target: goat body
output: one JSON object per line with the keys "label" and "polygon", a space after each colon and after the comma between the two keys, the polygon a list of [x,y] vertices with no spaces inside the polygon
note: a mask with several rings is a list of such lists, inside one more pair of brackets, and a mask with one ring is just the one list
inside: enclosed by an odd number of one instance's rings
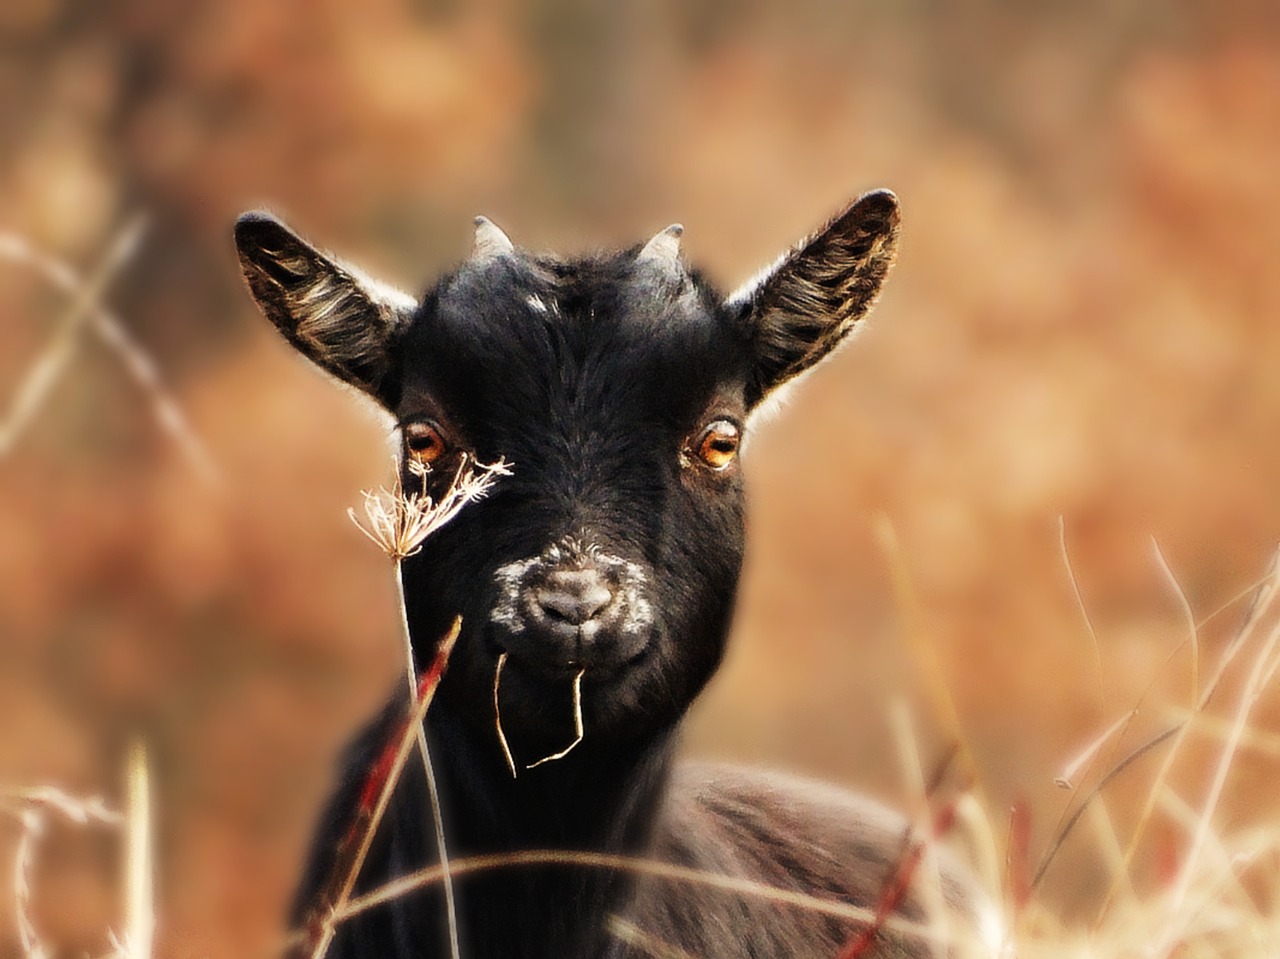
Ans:
{"label": "goat body", "polygon": [[[706,957],[832,956],[859,926],[849,917],[694,879],[678,870],[619,868],[615,857],[635,857],[874,910],[903,853],[904,822],[869,802],[825,787],[729,767],[676,766],[673,759],[678,721],[721,661],[743,552],[743,485],[736,456],[750,419],[775,391],[831,353],[869,309],[892,262],[899,222],[895,197],[880,191],[862,197],[740,293],[725,298],[680,258],[678,226],[620,253],[565,261],[526,253],[480,217],[473,255],[417,299],[389,289],[313,247],[268,214],[247,214],[237,222],[236,240],[247,283],[265,314],[300,352],[333,375],[368,394],[397,419],[403,444],[403,484],[438,494],[466,458],[513,463],[513,472],[401,564],[408,625],[420,661],[457,614],[463,630],[426,722],[452,860],[517,855],[502,867],[463,872],[455,878],[462,954],[468,957],[616,957],[668,952]],[[441,892],[420,889],[342,923],[329,954],[344,957],[425,957],[449,954]],[[437,861],[425,774],[412,769],[401,782],[361,873],[360,891]],[[301,923],[332,866],[335,845],[356,805],[362,782],[401,716],[402,694],[349,750],[344,781],[327,808],[293,915]],[[877,933],[876,947],[892,954],[929,955],[932,946],[889,925]],[[532,766],[572,740],[575,682],[585,738],[562,759]],[[942,890],[954,904],[966,900],[964,873],[947,867]],[[559,862],[517,860],[529,849],[592,855]],[[920,920],[924,897],[908,889],[897,911]],[[497,702],[510,745],[497,733]]]}

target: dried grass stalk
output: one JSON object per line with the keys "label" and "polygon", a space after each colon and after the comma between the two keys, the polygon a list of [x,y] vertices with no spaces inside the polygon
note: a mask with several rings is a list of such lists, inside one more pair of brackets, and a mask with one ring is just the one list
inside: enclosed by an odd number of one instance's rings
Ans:
{"label": "dried grass stalk", "polygon": [[[100,798],[79,799],[53,787],[43,786],[37,788],[0,790],[0,812],[16,820],[20,827],[14,862],[14,891],[15,923],[24,959],[46,959],[50,954],[41,939],[30,915],[31,894],[29,874],[34,862],[35,850],[51,813],[81,827],[95,824],[118,825],[123,818],[104,804]],[[124,956],[123,949],[114,935],[109,933],[115,955]]]}
{"label": "dried grass stalk", "polygon": [[[406,494],[398,474],[392,490],[364,491],[364,508],[367,524],[360,521],[353,508],[347,513],[359,530],[395,562],[395,574],[411,713],[416,707],[416,697],[420,689],[408,620],[401,563],[421,549],[427,538],[450,521],[468,504],[484,496],[499,476],[511,475],[508,465],[503,458],[492,464],[481,464],[464,454],[445,493],[437,501],[425,493],[430,469],[413,459],[408,462],[408,468],[418,481],[419,489]],[[451,879],[448,872],[448,857],[445,832],[434,769],[423,723],[419,721],[411,727],[426,777],[438,852],[443,869],[448,931],[453,959],[460,959],[455,904]]]}
{"label": "dried grass stalk", "polygon": [[1099,639],[1084,599],[1071,561],[1066,539],[1066,527],[1065,516],[1058,514],[1058,538],[1059,552],[1072,589],[1076,604],[1090,637],[1093,654],[1099,706],[1105,711],[1107,707],[1105,676]]}
{"label": "dried grass stalk", "polygon": [[[1177,736],[1165,757],[1149,791],[1135,828],[1125,849],[1124,861],[1127,871],[1140,845],[1160,794],[1182,749],[1195,718],[1204,712],[1238,655],[1256,631],[1258,625],[1271,610],[1278,595],[1280,550],[1273,555],[1266,577],[1254,590],[1248,611],[1242,624],[1220,657],[1216,669],[1194,705],[1189,719],[1165,731],[1158,739]],[[1114,879],[1097,917],[1095,927],[1101,925],[1122,880],[1118,874]]]}
{"label": "dried grass stalk", "polygon": [[[584,731],[581,684],[585,674],[585,669],[580,669],[572,681],[572,706],[575,734],[574,738],[567,746],[560,750],[528,764],[523,768],[530,770],[546,763],[563,759],[583,741]],[[499,697],[501,675],[508,657],[508,653],[504,652],[499,655],[495,668],[493,688],[493,703],[496,735],[513,778],[517,778],[517,766],[503,727]]]}
{"label": "dried grass stalk", "polygon": [[7,455],[32,422],[71,360],[83,329],[115,275],[133,254],[141,240],[145,227],[145,218],[135,215],[112,241],[104,257],[88,279],[76,288],[71,301],[43,351],[39,354],[16,391],[7,415],[0,422],[0,456]]}
{"label": "dried grass stalk", "polygon": [[340,842],[332,871],[313,909],[300,955],[322,959],[331,943],[344,908],[349,900],[374,837],[389,804],[408,757],[416,743],[416,730],[421,726],[446,668],[461,628],[460,616],[439,643],[432,663],[418,681],[413,708],[405,720],[399,735],[387,746],[378,762],[368,771],[352,822]]}
{"label": "dried grass stalk", "polygon": [[492,691],[496,736],[513,779],[518,777],[517,767],[502,725],[500,703],[499,699],[501,675],[508,657],[508,653],[504,652],[499,655],[495,669]]}
{"label": "dried grass stalk", "polygon": [[[174,397],[165,388],[156,362],[131,335],[119,317],[100,303],[95,301],[88,307],[87,326],[109,350],[115,353],[125,371],[149,399],[154,417],[163,432],[168,435],[203,482],[216,489],[221,483],[222,475],[204,443]],[[75,298],[87,284],[68,264],[36,248],[22,236],[0,231],[0,258],[30,269],[60,291]]]}
{"label": "dried grass stalk", "polygon": [[125,868],[126,916],[124,946],[130,959],[151,959],[155,924],[153,886],[151,804],[148,760],[145,742],[137,737],[129,746],[126,771],[127,793],[127,830]]}
{"label": "dried grass stalk", "polygon": [[[517,852],[475,856],[453,860],[451,867],[454,877],[503,869],[554,865],[617,871],[679,883],[688,883],[773,902],[781,906],[798,908],[839,919],[866,924],[876,922],[876,913],[871,909],[790,889],[777,888],[766,883],[648,859],[600,853],[553,850],[526,850]],[[345,920],[414,891],[432,886],[441,881],[440,867],[427,867],[394,880],[362,896],[353,898],[337,915],[339,920]],[[895,914],[883,919],[882,928],[920,941],[931,941],[932,931],[927,927]]]}
{"label": "dried grass stalk", "polygon": [[[902,849],[894,869],[882,888],[871,922],[862,924],[837,953],[837,959],[861,959],[869,954],[911,890],[915,887],[920,894],[929,932],[928,941],[936,945],[953,941],[952,925],[947,921],[935,844],[950,831],[956,821],[957,809],[962,792],[930,814],[928,825],[921,832],[909,825],[903,836]],[[925,812],[934,807],[936,797],[959,750],[958,744],[947,752],[926,781],[923,775],[906,707],[899,703],[894,712],[894,734],[903,769]],[[922,866],[927,873],[920,882],[915,882]]]}

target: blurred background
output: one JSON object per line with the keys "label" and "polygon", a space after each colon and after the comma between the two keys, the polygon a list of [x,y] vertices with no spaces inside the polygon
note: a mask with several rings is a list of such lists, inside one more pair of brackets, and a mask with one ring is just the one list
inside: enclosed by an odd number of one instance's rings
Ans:
{"label": "blurred background", "polygon": [[[312,3],[4,0],[0,27],[0,788],[48,784],[120,801],[125,743],[142,734],[154,756],[160,956],[224,959],[275,955],[286,901],[340,745],[389,693],[400,665],[390,568],[343,515],[362,489],[390,479],[386,437],[368,412],[283,347],[242,290],[229,233],[238,212],[267,204],[304,233],[400,286],[418,290],[469,250],[471,217],[483,211],[526,247],[570,251],[634,242],[679,219],[688,256],[729,289],[865,188],[892,187],[904,204],[903,250],[880,305],[855,345],[808,380],[786,412],[761,429],[750,450],[750,554],[734,648],[690,724],[689,752],[780,765],[906,802],[911,793],[889,730],[896,703],[908,704],[926,765],[960,733],[972,753],[997,833],[1012,802],[1029,808],[1034,856],[1048,843],[1067,796],[1052,780],[1083,745],[1152,690],[1127,744],[1165,727],[1192,694],[1187,611],[1153,546],[1154,537],[1195,618],[1204,619],[1259,580],[1280,537],[1280,189],[1280,14],[1269,2],[1162,0],[787,0],[537,0],[318,0]],[[118,911],[111,840],[53,833],[38,856],[31,913],[59,955],[101,954]],[[1271,697],[1233,774],[1224,823],[1275,818],[1277,702]],[[1092,914],[1104,865],[1092,840],[1071,841],[1046,886],[1064,916]],[[1198,802],[1216,741],[1194,737],[1174,776],[1189,803]],[[1199,631],[1202,678],[1244,615],[1237,604]],[[58,263],[101,287],[111,314],[82,316]],[[1147,774],[1137,765],[1106,794],[1121,833]],[[147,216],[140,246],[116,265],[107,262],[126,222]],[[11,911],[0,907],[0,957],[20,954]],[[9,862],[17,828],[0,818],[0,864]],[[1146,856],[1177,856],[1178,835],[1169,830]],[[0,866],[0,906],[13,899],[8,865]]]}

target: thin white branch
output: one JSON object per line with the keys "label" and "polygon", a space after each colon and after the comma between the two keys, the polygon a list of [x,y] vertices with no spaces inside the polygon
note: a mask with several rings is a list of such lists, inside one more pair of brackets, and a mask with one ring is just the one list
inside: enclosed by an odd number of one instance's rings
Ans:
{"label": "thin white branch", "polygon": [[0,456],[7,455],[33,420],[71,360],[82,330],[115,274],[133,253],[141,238],[145,222],[136,216],[113,240],[101,262],[87,281],[78,288],[46,347],[37,357],[17,389],[8,413],[0,424]]}
{"label": "thin white branch", "polygon": [[[458,931],[456,904],[447,848],[442,809],[424,724],[419,723],[416,729],[417,746],[425,771],[440,863],[443,872],[442,879],[446,909],[446,917],[452,959],[461,959]],[[400,563],[396,561],[395,578],[406,660],[409,705],[411,712],[417,697],[417,671],[414,659]]]}
{"label": "thin white branch", "polygon": [[155,924],[151,832],[151,803],[149,767],[145,743],[140,737],[129,744],[127,763],[127,821],[125,875],[126,911],[124,946],[130,959],[151,959]]}
{"label": "thin white branch", "polygon": [[583,721],[581,685],[586,669],[582,669],[575,675],[572,685],[575,738],[565,747],[559,751],[544,757],[530,764],[525,768],[532,769],[545,763],[560,760],[569,754],[584,739],[584,725]]}
{"label": "thin white branch", "polygon": [[1191,653],[1191,672],[1192,684],[1191,701],[1193,705],[1198,702],[1200,681],[1199,676],[1199,631],[1196,619],[1186,595],[1162,551],[1156,538],[1152,535],[1151,544],[1156,560],[1179,606],[1187,627]]}
{"label": "thin white branch", "polygon": [[[211,486],[217,486],[221,480],[221,474],[207,449],[174,397],[164,387],[157,364],[133,337],[117,315],[99,302],[91,302],[87,318],[89,328],[105,346],[116,354],[126,372],[150,399],[154,416],[161,429],[172,439],[201,479]],[[59,291],[75,297],[85,288],[85,281],[68,264],[36,248],[22,236],[9,232],[0,232],[0,258],[31,269]]]}
{"label": "thin white branch", "polygon": [[1106,693],[1104,677],[1104,669],[1098,636],[1084,600],[1071,562],[1066,540],[1065,517],[1059,513],[1058,520],[1059,548],[1062,561],[1072,588],[1077,607],[1090,636],[1094,656],[1095,674],[1098,691],[1099,707],[1106,712]]}

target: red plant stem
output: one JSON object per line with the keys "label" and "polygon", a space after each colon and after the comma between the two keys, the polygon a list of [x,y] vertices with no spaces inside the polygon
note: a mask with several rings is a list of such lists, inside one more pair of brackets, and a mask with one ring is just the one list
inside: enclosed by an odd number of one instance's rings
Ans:
{"label": "red plant stem", "polygon": [[952,828],[956,818],[958,797],[934,814],[929,838],[912,842],[903,855],[893,876],[884,888],[876,905],[874,919],[850,938],[837,955],[836,959],[860,959],[865,956],[888,919],[900,906],[908,891],[913,877],[923,857],[928,842],[942,836]]}
{"label": "red plant stem", "polygon": [[312,906],[307,923],[307,935],[299,947],[288,954],[294,959],[322,959],[334,935],[337,924],[334,917],[350,898],[364,861],[416,739],[416,731],[423,721],[446,668],[461,627],[459,616],[438,644],[431,665],[419,676],[413,707],[365,774],[357,804],[350,823],[339,842],[329,876]]}

